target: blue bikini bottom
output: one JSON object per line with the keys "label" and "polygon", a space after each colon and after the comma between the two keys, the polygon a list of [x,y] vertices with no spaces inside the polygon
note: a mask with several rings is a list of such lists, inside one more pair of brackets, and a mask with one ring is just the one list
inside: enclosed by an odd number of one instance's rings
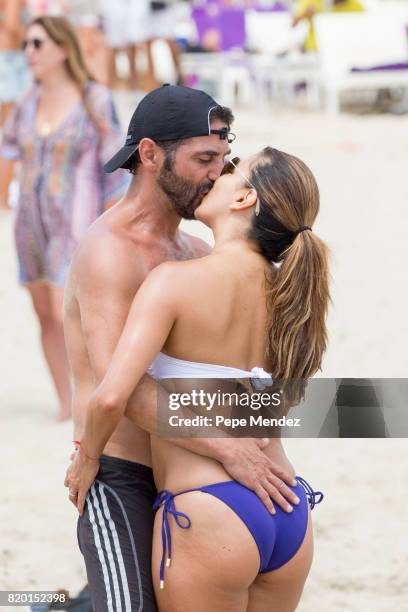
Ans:
{"label": "blue bikini bottom", "polygon": [[277,569],[285,564],[296,554],[302,543],[306,532],[308,520],[308,503],[311,509],[323,500],[323,493],[313,490],[303,478],[296,476],[297,485],[290,487],[300,500],[299,504],[293,506],[293,512],[287,513],[276,505],[276,514],[272,515],[253,491],[235,481],[222,482],[179,492],[175,494],[165,490],[160,491],[154,503],[153,509],[157,510],[163,504],[162,530],[162,545],[163,549],[160,570],[160,588],[164,587],[164,572],[166,551],[168,551],[167,567],[170,566],[172,554],[171,535],[168,514],[172,515],[177,525],[185,530],[191,526],[191,520],[187,515],[176,510],[175,497],[193,491],[200,491],[214,496],[231,508],[241,519],[251,533],[258,547],[260,558],[260,566],[259,573],[269,572]]}

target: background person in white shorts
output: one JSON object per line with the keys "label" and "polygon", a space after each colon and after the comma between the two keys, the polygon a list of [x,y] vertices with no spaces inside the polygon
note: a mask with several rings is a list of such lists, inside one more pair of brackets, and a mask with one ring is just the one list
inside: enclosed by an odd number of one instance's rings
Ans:
{"label": "background person in white shorts", "polygon": [[182,85],[182,76],[180,62],[180,50],[174,38],[174,34],[177,17],[176,12],[176,4],[175,0],[150,1],[149,32],[149,37],[147,45],[148,63],[149,76],[152,78],[152,86],[158,85],[155,75],[152,47],[154,41],[160,39],[165,40],[168,44],[172,55],[177,76],[177,83]]}
{"label": "background person in white shorts", "polygon": [[111,87],[117,86],[119,81],[116,66],[116,58],[117,52],[123,50],[127,52],[129,63],[129,79],[128,84],[131,88],[135,86],[137,73],[136,66],[136,50],[144,44],[149,34],[149,0],[101,0],[100,8],[103,21],[103,26],[107,42],[108,50],[108,82]]}

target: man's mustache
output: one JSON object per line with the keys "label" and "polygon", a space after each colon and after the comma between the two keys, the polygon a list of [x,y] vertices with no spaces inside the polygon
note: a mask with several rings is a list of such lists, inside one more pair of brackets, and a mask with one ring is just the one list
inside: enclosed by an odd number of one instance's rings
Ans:
{"label": "man's mustache", "polygon": [[207,195],[211,190],[214,186],[215,182],[214,181],[210,181],[204,185],[199,186],[198,195]]}

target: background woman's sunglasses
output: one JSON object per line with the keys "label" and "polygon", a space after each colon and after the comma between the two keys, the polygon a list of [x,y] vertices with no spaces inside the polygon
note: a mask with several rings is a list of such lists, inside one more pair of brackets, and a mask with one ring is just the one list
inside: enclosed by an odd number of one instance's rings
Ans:
{"label": "background woman's sunglasses", "polygon": [[32,39],[27,39],[23,41],[22,46],[23,51],[24,51],[31,45],[33,46],[35,50],[40,50],[45,41],[42,39],[34,38]]}

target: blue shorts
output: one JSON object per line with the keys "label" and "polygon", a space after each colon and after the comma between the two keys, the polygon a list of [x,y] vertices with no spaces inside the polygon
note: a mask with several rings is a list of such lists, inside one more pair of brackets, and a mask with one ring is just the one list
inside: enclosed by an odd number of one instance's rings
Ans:
{"label": "blue shorts", "polygon": [[1,85],[0,92],[0,104],[16,102],[29,86],[30,82],[30,76],[23,52],[15,50],[2,50],[0,53],[0,81]]}

